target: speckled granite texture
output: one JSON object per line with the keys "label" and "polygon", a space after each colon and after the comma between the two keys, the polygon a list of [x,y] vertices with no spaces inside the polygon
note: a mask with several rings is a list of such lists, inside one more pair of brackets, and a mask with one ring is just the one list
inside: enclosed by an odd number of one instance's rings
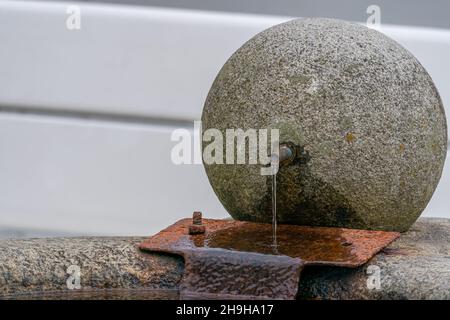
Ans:
{"label": "speckled granite texture", "polygon": [[[321,226],[343,226],[353,228],[405,231],[411,226],[426,206],[436,187],[441,175],[447,148],[447,126],[442,102],[429,74],[410,53],[391,39],[376,31],[361,25],[330,19],[298,19],[267,29],[247,42],[226,62],[214,82],[205,103],[202,117],[203,129],[216,128],[225,133],[226,129],[239,128],[243,129],[276,128],[281,130],[281,142],[290,141],[304,148],[309,157],[307,161],[281,168],[277,180],[279,222]],[[236,219],[269,222],[271,218],[271,177],[260,175],[260,165],[205,165],[211,185],[228,212]]]}
{"label": "speckled granite texture", "polygon": [[[434,218],[420,218],[409,231],[405,233],[396,241],[361,268],[354,270],[349,269],[317,268],[311,268],[304,271],[298,295],[305,299],[399,299],[450,299],[450,220]],[[378,289],[373,284],[374,275],[379,270],[380,280]],[[372,284],[368,288],[368,282]]]}
{"label": "speckled granite texture", "polygon": [[[170,290],[177,290],[183,269],[182,259],[154,254],[143,254],[137,248],[137,244],[144,238],[104,238],[86,237],[84,238],[65,238],[0,240],[0,296],[14,295],[18,297],[22,294],[33,292],[37,298],[104,298],[164,298],[178,296]],[[68,269],[72,265],[79,266],[81,273],[81,290],[69,290],[66,282],[69,278]]]}
{"label": "speckled granite texture", "polygon": [[[56,239],[0,240],[0,298],[39,299],[116,299],[174,299],[178,297],[178,286],[183,273],[184,265],[180,257],[141,253],[136,246],[143,238],[60,238]],[[299,290],[300,299],[450,299],[450,220],[442,219],[422,218],[397,240],[363,267],[355,269],[316,267],[308,267],[303,271]],[[79,265],[81,270],[81,290],[68,290],[66,282],[69,276],[66,271],[70,265]],[[379,269],[379,289],[366,286],[371,281],[367,269],[374,268]]]}

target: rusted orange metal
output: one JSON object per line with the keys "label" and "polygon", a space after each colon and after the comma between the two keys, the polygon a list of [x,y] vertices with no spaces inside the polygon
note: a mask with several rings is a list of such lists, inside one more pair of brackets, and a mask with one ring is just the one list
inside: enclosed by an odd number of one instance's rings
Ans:
{"label": "rusted orange metal", "polygon": [[277,233],[278,254],[273,252],[272,241],[272,226],[268,224],[250,222],[227,220],[203,219],[203,224],[206,230],[204,234],[189,235],[188,232],[192,219],[182,219],[171,226],[146,240],[139,246],[143,250],[173,253],[182,255],[186,249],[207,248],[225,249],[243,252],[250,252],[268,254],[284,255],[294,258],[300,258],[308,265],[328,265],[344,267],[357,267],[367,262],[370,258],[401,235],[396,232],[361,230],[340,228],[314,227],[291,225],[279,225]]}
{"label": "rusted orange metal", "polygon": [[396,232],[392,232],[289,225],[279,225],[277,231],[277,250],[273,248],[272,228],[270,224],[228,220],[203,219],[201,225],[206,229],[204,233],[192,233],[192,219],[183,219],[141,243],[139,249],[182,255],[185,259],[185,274],[180,287],[181,296],[187,298],[242,298],[251,299],[270,298],[293,299],[296,295],[300,273],[304,266],[313,265],[323,265],[354,268],[362,265],[401,235]]}

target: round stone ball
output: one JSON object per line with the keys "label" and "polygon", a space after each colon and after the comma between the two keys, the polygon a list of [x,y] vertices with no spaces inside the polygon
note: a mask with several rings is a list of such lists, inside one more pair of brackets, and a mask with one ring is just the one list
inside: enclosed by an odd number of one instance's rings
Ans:
{"label": "round stone ball", "polygon": [[[207,96],[202,115],[203,132],[214,127],[222,132],[225,141],[226,129],[280,129],[280,142],[290,142],[300,147],[303,157],[278,170],[276,192],[277,218],[279,223],[364,229],[405,231],[412,225],[427,205],[440,179],[446,155],[447,143],[447,126],[442,102],[430,76],[414,56],[399,44],[381,33],[361,25],[332,19],[308,18],[293,20],[270,28],[256,35],[235,52],[220,70]],[[272,176],[261,175],[261,164],[250,164],[205,164],[206,173],[217,196],[232,217],[239,220],[272,222]],[[203,141],[203,148],[212,143]]]}

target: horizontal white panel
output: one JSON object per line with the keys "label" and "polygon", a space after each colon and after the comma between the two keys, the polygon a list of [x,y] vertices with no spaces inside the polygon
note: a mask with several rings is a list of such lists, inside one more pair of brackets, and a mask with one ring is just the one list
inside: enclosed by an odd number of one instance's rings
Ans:
{"label": "horizontal white panel", "polygon": [[221,66],[240,45],[259,31],[283,20],[278,18],[252,18],[246,15],[236,16],[176,10],[136,8],[123,6],[81,4],[81,30],[67,30],[66,25],[68,3],[0,2],[0,42],[2,46],[0,53],[0,105],[131,114],[170,118],[198,118],[209,88]]}
{"label": "horizontal white panel", "polygon": [[[70,3],[8,2],[0,2],[0,89],[0,105],[7,106],[142,115],[159,118],[198,119],[207,93],[215,76],[223,64],[234,51],[255,34],[270,26],[289,20],[289,18],[204,12],[143,7],[81,4],[81,30],[70,30],[66,29],[67,9]],[[450,110],[450,31],[411,27],[383,26],[381,31],[392,37],[411,51],[429,71],[436,83],[447,109]]]}
{"label": "horizontal white panel", "polygon": [[16,116],[2,114],[0,118],[0,227],[4,226],[94,234],[129,235],[145,235],[154,233],[183,217],[189,217],[194,210],[202,210],[207,217],[220,218],[228,216],[216,197],[209,184],[202,165],[173,165],[170,158],[170,151],[174,144],[169,139],[173,128],[138,125],[129,125],[29,116]]}

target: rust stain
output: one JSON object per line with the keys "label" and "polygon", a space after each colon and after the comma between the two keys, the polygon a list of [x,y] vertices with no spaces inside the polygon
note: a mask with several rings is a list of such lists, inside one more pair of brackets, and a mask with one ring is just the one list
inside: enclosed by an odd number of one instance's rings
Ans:
{"label": "rust stain", "polygon": [[305,263],[300,259],[296,259],[285,256],[266,255],[255,253],[231,251],[219,249],[209,250],[188,250],[184,251],[185,269],[179,289],[181,299],[265,299],[277,299],[292,300],[296,297],[301,272]]}
{"label": "rust stain", "polygon": [[279,225],[277,234],[278,248],[275,254],[272,244],[272,224],[227,220],[202,219],[205,227],[205,234],[189,235],[189,228],[192,224],[192,219],[183,219],[141,243],[138,248],[147,251],[164,252],[183,256],[185,260],[185,271],[180,288],[181,297],[190,298],[277,299],[295,299],[301,271],[306,265],[323,265],[355,268],[364,264],[377,253],[401,235],[396,232],[375,231],[338,228],[314,227],[291,225]]}
{"label": "rust stain", "polygon": [[346,134],[345,139],[347,142],[348,143],[352,143],[356,141],[356,139],[355,135],[351,132],[350,132]]}

